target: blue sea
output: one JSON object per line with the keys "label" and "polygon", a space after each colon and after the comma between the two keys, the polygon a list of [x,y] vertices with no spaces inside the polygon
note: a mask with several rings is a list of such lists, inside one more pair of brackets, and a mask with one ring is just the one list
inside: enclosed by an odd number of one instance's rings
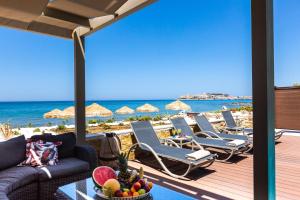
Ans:
{"label": "blue sea", "polygon": [[[30,124],[33,126],[44,126],[49,124],[49,123],[58,125],[63,123],[68,124],[74,124],[74,119],[63,120],[61,119],[44,119],[43,114],[57,108],[62,110],[70,106],[74,106],[74,102],[70,101],[44,101],[42,102],[0,102],[0,123],[10,123],[14,127],[25,127]],[[123,106],[128,106],[133,109],[135,109],[140,106],[146,103],[149,103],[159,108],[161,112],[157,113],[135,113],[131,115],[119,115],[115,114],[111,116],[117,120],[121,120],[127,118],[131,116],[156,115],[161,114],[175,114],[179,112],[176,111],[165,110],[165,105],[170,103],[175,100],[109,100],[105,101],[87,101],[85,105],[89,105],[93,103],[97,103],[109,109],[114,112],[118,109]],[[193,112],[203,112],[219,110],[225,105],[229,108],[235,107],[239,107],[238,103],[251,103],[251,100],[203,100],[199,101],[195,100],[184,100],[184,102],[191,106]],[[105,120],[109,118],[107,118],[100,118]],[[95,117],[92,119],[96,119]]]}

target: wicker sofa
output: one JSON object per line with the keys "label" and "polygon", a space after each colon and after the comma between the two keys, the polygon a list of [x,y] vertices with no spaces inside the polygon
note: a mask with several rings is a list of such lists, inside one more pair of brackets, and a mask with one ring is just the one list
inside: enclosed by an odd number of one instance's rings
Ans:
{"label": "wicker sofa", "polygon": [[92,171],[97,165],[96,151],[91,147],[87,145],[76,145],[76,136],[72,133],[63,134],[55,136],[53,135],[45,135],[33,136],[32,140],[54,141],[60,141],[63,143],[58,148],[58,153],[59,163],[54,166],[49,166],[42,168],[35,168],[28,166],[18,166],[21,162],[25,160],[26,141],[24,136],[20,136],[4,142],[0,142],[0,199],[3,200],[35,200],[39,199],[42,200],[55,199],[55,192],[59,186],[90,177]]}

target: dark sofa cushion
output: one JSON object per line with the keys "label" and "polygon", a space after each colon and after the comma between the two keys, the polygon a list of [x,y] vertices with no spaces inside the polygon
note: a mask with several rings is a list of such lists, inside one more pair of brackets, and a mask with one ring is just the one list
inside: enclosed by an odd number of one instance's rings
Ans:
{"label": "dark sofa cushion", "polygon": [[81,160],[85,161],[89,163],[90,171],[93,171],[97,166],[98,165],[97,160],[97,153],[95,149],[92,146],[88,145],[77,145],[75,146],[75,150],[76,158],[77,158]]}
{"label": "dark sofa cushion", "polygon": [[31,137],[31,138],[33,141],[42,140],[46,142],[57,142],[61,141],[62,143],[62,144],[58,146],[58,159],[62,159],[72,157],[75,155],[74,150],[76,143],[76,137],[74,133],[64,133],[66,134],[54,135],[48,134],[40,135],[36,135]]}
{"label": "dark sofa cushion", "polygon": [[41,135],[34,135],[29,139],[32,141],[33,141],[44,140],[42,141],[46,140],[47,137],[51,135],[52,134],[43,134]]}
{"label": "dark sofa cushion", "polygon": [[39,177],[40,181],[48,181],[46,180],[61,178],[76,175],[81,173],[88,172],[89,170],[89,163],[76,158],[68,158],[60,160],[59,160],[58,164],[53,166],[47,166],[45,167],[48,171],[50,173],[51,177],[41,168],[37,168],[37,169],[39,172]]}
{"label": "dark sofa cushion", "polygon": [[14,167],[7,169],[0,172],[0,193],[3,193],[8,194],[18,189],[19,188],[36,181],[38,180],[38,171],[31,167]]}
{"label": "dark sofa cushion", "polygon": [[0,192],[0,199],[3,200],[9,200],[7,195],[3,192]]}
{"label": "dark sofa cushion", "polygon": [[0,142],[0,170],[7,169],[7,168],[15,166],[19,164],[25,160],[26,148],[26,141],[24,136],[20,136],[15,138],[14,138],[4,142]]}

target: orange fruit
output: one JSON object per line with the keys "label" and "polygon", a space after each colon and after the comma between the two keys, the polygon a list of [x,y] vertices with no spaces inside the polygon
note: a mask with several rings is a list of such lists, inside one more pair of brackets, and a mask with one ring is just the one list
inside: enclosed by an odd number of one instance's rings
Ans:
{"label": "orange fruit", "polygon": [[128,192],[123,192],[123,197],[128,197],[129,196]]}
{"label": "orange fruit", "polygon": [[153,187],[153,183],[152,182],[148,182],[148,187],[151,189]]}
{"label": "orange fruit", "polygon": [[133,187],[132,186],[130,191],[133,193],[136,192],[135,188]]}
{"label": "orange fruit", "polygon": [[133,195],[134,196],[139,196],[139,193],[138,192],[134,192]]}

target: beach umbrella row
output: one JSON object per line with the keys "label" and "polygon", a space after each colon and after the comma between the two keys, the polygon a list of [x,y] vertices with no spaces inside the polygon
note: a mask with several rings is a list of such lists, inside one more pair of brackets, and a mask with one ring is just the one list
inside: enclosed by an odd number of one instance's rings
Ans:
{"label": "beach umbrella row", "polygon": [[[86,107],[86,116],[89,117],[108,117],[113,115],[113,112],[106,108],[98,104],[94,103],[89,106]],[[44,114],[44,118],[70,118],[74,117],[75,113],[75,108],[76,107],[72,106],[63,110],[55,109],[51,111]],[[177,101],[171,103],[167,105],[166,106],[165,108],[169,110],[184,110],[188,111],[192,109],[190,106],[182,102],[177,100]],[[159,112],[158,108],[150,104],[147,103],[137,108],[137,112]],[[135,111],[127,106],[123,106],[123,107],[117,110],[116,111],[117,114],[133,114]]]}
{"label": "beach umbrella row", "polygon": [[[104,107],[99,105],[99,104],[94,103],[91,105],[86,107],[86,116],[89,117],[97,117],[95,116],[104,117],[108,117],[113,115],[113,112]],[[63,110],[55,109],[49,112],[44,114],[44,118],[71,118],[75,116],[75,109],[74,105]]]}

